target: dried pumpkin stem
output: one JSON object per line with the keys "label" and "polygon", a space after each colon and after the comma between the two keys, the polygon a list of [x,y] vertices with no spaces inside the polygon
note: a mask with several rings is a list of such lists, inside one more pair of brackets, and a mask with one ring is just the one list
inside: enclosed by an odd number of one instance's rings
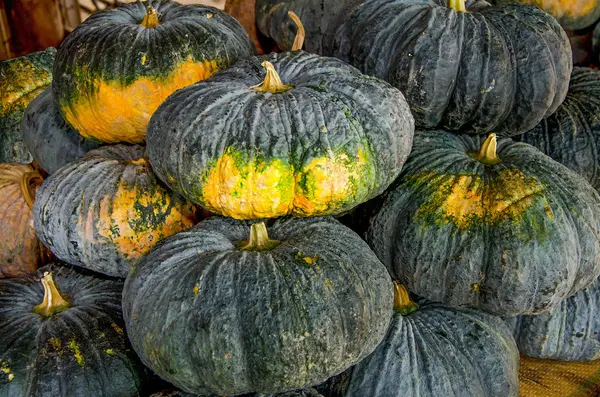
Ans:
{"label": "dried pumpkin stem", "polygon": [[303,24],[300,19],[294,11],[288,11],[288,15],[293,21],[297,27],[297,31],[294,42],[292,46],[292,51],[297,51],[301,50],[304,44],[305,38],[305,29]]}
{"label": "dried pumpkin stem", "polygon": [[47,317],[65,310],[73,306],[68,296],[64,295],[63,294],[55,283],[51,272],[45,272],[43,277],[41,280],[45,292],[43,302],[33,308],[33,312],[41,315]]}
{"label": "dried pumpkin stem", "polygon": [[453,9],[457,12],[467,12],[465,2],[465,0],[448,0],[448,7]]}
{"label": "dried pumpkin stem", "polygon": [[249,239],[246,244],[241,247],[242,250],[251,251],[259,251],[270,250],[274,248],[280,244],[280,241],[276,240],[272,240],[269,238],[266,226],[264,222],[260,222],[251,225]]}
{"label": "dried pumpkin stem", "polygon": [[43,182],[43,178],[41,174],[37,171],[32,171],[24,174],[23,175],[19,183],[20,189],[24,199],[30,208],[34,208],[33,207],[35,196],[35,187],[36,187]]}
{"label": "dried pumpkin stem", "polygon": [[398,313],[404,316],[408,315],[418,310],[418,305],[411,300],[409,296],[408,292],[405,286],[394,280],[394,310]]}
{"label": "dried pumpkin stem", "polygon": [[150,6],[148,8],[147,6],[146,14],[140,25],[146,28],[155,28],[156,26],[160,25],[160,22],[158,16],[158,11],[154,8]]}
{"label": "dried pumpkin stem", "polygon": [[484,142],[481,147],[479,153],[476,158],[481,162],[488,165],[496,164],[500,161],[497,155],[497,139],[496,134],[492,133],[488,137]]}
{"label": "dried pumpkin stem", "polygon": [[259,84],[249,87],[259,92],[280,93],[285,92],[294,87],[293,85],[287,85],[283,83],[280,77],[271,63],[267,61],[263,61],[261,65],[265,68],[266,74],[265,79]]}

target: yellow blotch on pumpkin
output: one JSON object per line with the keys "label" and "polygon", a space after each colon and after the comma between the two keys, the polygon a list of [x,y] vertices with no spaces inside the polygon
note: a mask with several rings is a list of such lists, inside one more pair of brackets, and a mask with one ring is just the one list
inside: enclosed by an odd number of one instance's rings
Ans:
{"label": "yellow blotch on pumpkin", "polygon": [[80,348],[77,344],[75,340],[76,339],[72,339],[69,344],[68,346],[70,350],[74,353],[74,357],[79,365],[82,367],[86,366],[85,365],[85,360],[81,352]]}
{"label": "yellow blotch on pumpkin", "polygon": [[8,61],[10,63],[0,76],[0,87],[3,87],[0,91],[0,113],[4,113],[12,110],[16,108],[26,108],[31,101],[36,97],[51,83],[52,79],[51,73],[37,66],[30,61],[24,58],[20,58]]}
{"label": "yellow blotch on pumpkin", "polygon": [[[90,95],[78,95],[71,104],[61,102],[61,107],[69,124],[79,131],[82,136],[108,143],[126,142],[133,143],[140,143],[145,140],[147,125],[151,116],[165,99],[176,90],[206,79],[219,70],[215,61],[197,62],[190,58],[178,66],[165,77],[140,77],[130,85],[124,86],[115,81],[94,81],[94,93]],[[145,55],[142,59],[142,64],[146,63]]]}
{"label": "yellow blotch on pumpkin", "polygon": [[548,12],[557,18],[560,18],[564,16],[569,17],[580,17],[591,13],[598,5],[597,1],[583,0],[521,0],[521,3],[533,5]]}
{"label": "yellow blotch on pumpkin", "polygon": [[12,371],[7,362],[2,362],[0,365],[0,371],[7,375],[8,380],[9,382],[13,380],[14,379],[14,375],[12,372]]}

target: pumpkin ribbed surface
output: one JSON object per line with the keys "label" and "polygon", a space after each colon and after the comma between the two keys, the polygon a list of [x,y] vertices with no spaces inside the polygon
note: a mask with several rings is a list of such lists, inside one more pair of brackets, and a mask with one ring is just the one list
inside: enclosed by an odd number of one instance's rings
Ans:
{"label": "pumpkin ribbed surface", "polygon": [[580,30],[592,25],[600,19],[600,2],[597,0],[494,0],[498,4],[512,4],[517,3],[527,5],[532,5],[540,8],[555,17],[564,28],[568,30]]}

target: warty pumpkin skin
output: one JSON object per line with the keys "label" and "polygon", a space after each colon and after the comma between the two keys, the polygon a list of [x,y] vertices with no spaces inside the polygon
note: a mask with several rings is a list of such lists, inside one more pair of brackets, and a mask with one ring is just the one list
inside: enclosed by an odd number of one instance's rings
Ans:
{"label": "warty pumpkin skin", "polygon": [[28,163],[32,161],[32,157],[24,145],[21,132],[21,124],[25,110],[30,102],[51,84],[53,63],[57,50],[51,47],[44,51],[34,53],[21,57],[0,62],[0,163],[9,162],[15,162]]}
{"label": "warty pumpkin skin", "polygon": [[360,74],[356,69],[337,60],[299,51],[248,58],[204,81],[176,92],[162,104],[152,118],[148,130],[148,150],[150,161],[156,173],[169,187],[210,211],[238,219],[271,218],[291,214],[301,217],[339,214],[383,192],[399,173],[410,150],[415,124],[401,92],[381,80]]}
{"label": "warty pumpkin skin", "polygon": [[[447,0],[375,0],[366,2],[354,9],[337,32],[334,55],[358,68],[364,73],[382,78],[401,90],[409,103],[417,126],[425,129],[439,127],[455,131],[478,134],[493,132],[503,135],[518,135],[531,129],[545,117],[551,115],[565,98],[572,66],[572,56],[568,37],[556,20],[536,7],[515,5],[509,6],[490,6],[486,1],[467,1],[465,11],[456,11],[447,5]],[[456,5],[464,4],[464,0],[456,0]]]}
{"label": "warty pumpkin skin", "polygon": [[600,196],[584,179],[529,145],[502,138],[497,143],[494,135],[487,138],[431,130],[417,132],[411,154],[400,177],[390,189],[377,214],[372,220],[367,237],[371,246],[396,279],[401,280],[412,291],[431,300],[455,306],[473,306],[504,317],[545,312],[590,284],[600,274]]}
{"label": "warty pumpkin skin", "polygon": [[235,395],[246,393],[278,393],[317,384],[355,364],[373,351],[385,334],[390,318],[393,299],[393,287],[387,271],[360,237],[331,217],[287,218],[276,220],[267,233],[263,223],[255,224],[222,217],[211,217],[189,230],[168,238],[137,263],[127,278],[123,295],[124,318],[132,345],[144,363],[164,379],[185,391],[200,394]]}
{"label": "warty pumpkin skin", "polygon": [[98,142],[83,138],[79,133],[70,127],[62,117],[55,104],[51,87],[49,87],[32,101],[27,108],[23,118],[22,129],[23,139],[26,147],[32,155],[35,162],[50,175],[71,161],[81,158],[89,151],[102,145]]}
{"label": "warty pumpkin skin", "polygon": [[65,166],[46,179],[38,190],[34,210],[34,226],[41,241],[60,259],[70,264],[79,266],[111,276],[125,277],[129,271],[130,266],[162,239],[192,226],[195,221],[195,207],[163,187],[157,180],[144,156],[144,146],[115,145],[102,147],[91,151],[82,159]]}
{"label": "warty pumpkin skin", "polygon": [[124,330],[121,309],[122,282],[55,264],[40,269],[37,274],[24,278],[0,280],[0,397],[72,397],[76,396],[125,397],[142,396],[143,367],[129,346]]}
{"label": "warty pumpkin skin", "polygon": [[0,165],[0,278],[17,277],[32,273],[49,258],[49,251],[39,242],[33,227],[33,216],[32,209],[36,189],[43,182],[43,177],[31,164],[5,163]]}
{"label": "warty pumpkin skin", "polygon": [[556,113],[544,120],[533,129],[517,139],[534,146],[557,161],[563,164],[585,178],[595,189],[600,191],[600,71],[589,68],[574,68],[567,97]]}
{"label": "warty pumpkin skin", "polygon": [[184,5],[166,0],[149,0],[125,5],[115,9],[96,13],[75,29],[65,40],[59,49],[53,71],[57,77],[53,84],[54,93],[61,113],[67,122],[86,138],[91,138],[108,143],[126,142],[139,143],[144,142],[148,120],[163,100],[176,90],[204,79],[239,59],[252,55],[255,51],[247,34],[235,19],[215,8],[199,5]]}
{"label": "warty pumpkin skin", "polygon": [[494,0],[498,4],[512,4],[517,3],[525,5],[530,5],[538,7],[545,11],[557,19],[560,24],[566,29],[571,30],[580,30],[589,27],[600,19],[600,2],[597,0]]}

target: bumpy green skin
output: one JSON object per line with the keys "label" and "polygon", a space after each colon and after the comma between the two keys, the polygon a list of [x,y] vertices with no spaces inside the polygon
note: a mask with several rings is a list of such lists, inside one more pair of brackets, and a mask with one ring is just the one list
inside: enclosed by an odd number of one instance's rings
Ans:
{"label": "bumpy green skin", "polygon": [[200,394],[235,395],[245,393],[276,393],[317,384],[357,363],[373,351],[385,335],[391,315],[393,300],[393,285],[386,270],[369,248],[357,235],[332,218],[284,218],[276,221],[269,229],[269,237],[282,243],[269,251],[243,251],[236,247],[248,238],[251,223],[213,216],[189,230],[167,239],[139,261],[127,278],[123,296],[124,316],[132,345],[144,363],[164,379],[186,391]]}
{"label": "bumpy green skin", "polygon": [[574,68],[567,97],[556,113],[544,120],[533,129],[517,139],[534,146],[557,161],[563,164],[585,178],[596,190],[600,190],[600,71],[589,68]]}
{"label": "bumpy green skin", "polygon": [[[32,277],[0,280],[0,397],[69,397],[78,396],[123,397],[145,396],[142,391],[143,367],[130,347],[125,334],[121,311],[121,300],[122,282],[94,274],[57,265],[51,265],[41,269]],[[33,307],[43,302],[44,290],[40,280],[45,271],[51,271],[55,281],[61,291],[72,299],[73,307],[47,318],[32,312]]]}
{"label": "bumpy green skin", "polygon": [[[261,394],[263,393],[255,394],[257,393],[241,395],[238,397],[324,397],[314,389],[310,388],[308,389],[296,390],[294,391],[275,394]],[[154,394],[150,397],[194,397],[198,395],[196,395],[187,393],[179,391],[164,391]],[[201,397],[210,397],[205,395],[206,396],[198,396]],[[213,395],[212,397],[221,397]]]}
{"label": "bumpy green skin", "polygon": [[520,316],[509,319],[506,322],[512,329],[520,351],[527,356],[546,359],[570,361],[588,361],[600,359],[600,317],[597,312],[600,305],[600,281],[597,280],[588,287],[569,298],[556,307],[552,311],[535,316]]}
{"label": "bumpy green skin", "polygon": [[477,134],[492,132],[504,135],[516,135],[526,132],[555,111],[566,96],[572,65],[572,56],[568,37],[556,20],[534,6],[491,6],[485,1],[467,1],[467,13],[457,12],[447,6],[447,0],[376,0],[366,2],[354,10],[337,32],[334,55],[358,68],[365,73],[382,78],[401,90],[409,103],[418,127],[425,128],[441,127],[446,129]]}
{"label": "bumpy green skin", "polygon": [[44,51],[34,53],[21,57],[5,61],[0,61],[0,162],[15,162],[28,163],[32,161],[32,156],[24,145],[21,130],[21,124],[25,110],[30,102],[47,87],[52,83],[52,69],[56,52],[55,48],[50,47]]}
{"label": "bumpy green skin", "polygon": [[479,310],[465,308],[459,309],[418,299],[419,310],[406,316],[395,313],[385,339],[371,355],[352,368],[327,382],[321,392],[329,397],[394,397],[398,396],[427,397],[451,396],[458,397],[519,397],[519,352],[510,331],[500,319]]}
{"label": "bumpy green skin", "polygon": [[[506,317],[522,314],[537,314],[550,309],[594,281],[600,273],[600,196],[584,179],[529,145],[515,142],[507,138],[499,140],[498,153],[500,163],[488,166],[470,157],[468,153],[478,152],[485,137],[459,136],[443,131],[419,131],[415,136],[413,150],[401,175],[389,191],[378,213],[371,222],[367,238],[371,246],[393,276],[405,283],[408,289],[429,299],[455,306],[470,305]],[[520,193],[501,202],[504,210],[491,213],[488,205],[483,214],[458,222],[438,197],[450,197],[451,186],[462,178],[480,178],[485,184],[467,190],[488,199],[509,193]],[[537,185],[530,193],[508,188],[515,181],[520,186]],[[501,175],[523,175],[523,179],[513,178],[501,183]]]}
{"label": "bumpy green skin", "polygon": [[88,151],[98,148],[101,144],[92,140],[85,139],[76,131],[69,126],[62,117],[55,104],[51,87],[49,87],[32,101],[25,112],[22,124],[22,134],[25,145],[36,163],[50,175],[68,163],[84,156]]}

